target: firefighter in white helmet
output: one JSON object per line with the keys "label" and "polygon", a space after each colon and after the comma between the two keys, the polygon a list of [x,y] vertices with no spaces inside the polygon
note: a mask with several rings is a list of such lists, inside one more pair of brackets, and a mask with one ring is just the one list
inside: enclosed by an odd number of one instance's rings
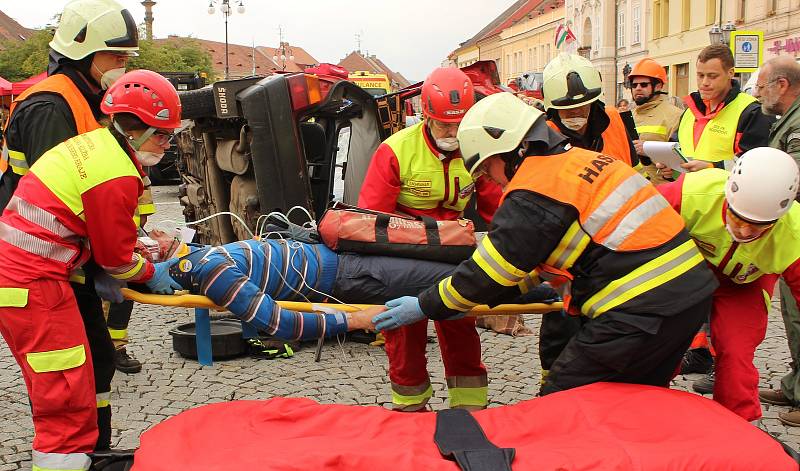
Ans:
{"label": "firefighter in white helmet", "polygon": [[544,103],[550,125],[567,137],[571,145],[593,151],[600,152],[634,167],[638,166],[638,159],[630,137],[619,113],[613,106],[606,106],[602,101],[602,80],[599,72],[590,61],[576,54],[561,54],[547,64],[543,72],[544,79],[543,88]]}
{"label": "firefighter in white helmet", "polygon": [[[138,49],[138,34],[135,22],[129,11],[113,0],[74,0],[65,6],[53,38],[50,43],[48,77],[15,98],[11,105],[9,118],[4,127],[3,150],[0,162],[0,212],[8,206],[21,178],[29,172],[29,168],[46,152],[69,138],[104,127],[100,122],[104,116],[100,107],[105,90],[123,74],[128,60]],[[111,409],[108,401],[114,369],[115,351],[104,320],[101,301],[95,289],[97,283],[101,292],[110,280],[94,263],[87,263],[82,272],[74,272],[70,280],[91,345],[96,389],[99,433],[96,449],[109,448],[111,438]],[[148,187],[140,199],[137,217],[155,212]]]}
{"label": "firefighter in white helmet", "polygon": [[713,389],[714,399],[749,421],[759,419],[762,413],[758,395],[759,374],[753,363],[755,349],[765,337],[770,300],[776,280],[782,276],[797,300],[800,295],[800,206],[794,201],[800,178],[795,160],[786,153],[775,148],[761,147],[746,151],[737,161],[730,173],[719,168],[683,174],[677,181],[658,186],[659,190],[682,216],[692,237],[717,275],[720,285],[714,294],[711,323],[716,354],[716,379]]}

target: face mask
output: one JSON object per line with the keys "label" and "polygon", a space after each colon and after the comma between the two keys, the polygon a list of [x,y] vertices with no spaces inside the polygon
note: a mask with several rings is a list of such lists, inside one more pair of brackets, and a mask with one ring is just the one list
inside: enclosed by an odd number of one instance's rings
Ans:
{"label": "face mask", "polygon": [[588,118],[582,117],[574,117],[572,118],[565,118],[561,119],[562,124],[567,128],[574,131],[578,131],[584,127],[588,121]]}
{"label": "face mask", "polygon": [[[125,68],[114,68],[116,69],[111,69],[102,73],[100,81],[100,85],[103,90],[106,90],[122,76],[126,72]],[[93,65],[98,72],[100,72],[99,68]]]}
{"label": "face mask", "polygon": [[740,243],[746,243],[750,242],[758,238],[763,234],[759,234],[755,236],[745,239],[740,238],[736,236],[731,228],[730,224],[726,223],[726,229],[727,231],[735,242]]}
{"label": "face mask", "polygon": [[137,159],[142,166],[152,166],[158,164],[164,156],[164,153],[156,153],[148,151],[143,151],[137,150],[135,153]]}
{"label": "face mask", "polygon": [[443,138],[435,140],[437,146],[440,150],[447,151],[453,151],[459,149],[459,143],[456,137],[449,137],[447,138]]}

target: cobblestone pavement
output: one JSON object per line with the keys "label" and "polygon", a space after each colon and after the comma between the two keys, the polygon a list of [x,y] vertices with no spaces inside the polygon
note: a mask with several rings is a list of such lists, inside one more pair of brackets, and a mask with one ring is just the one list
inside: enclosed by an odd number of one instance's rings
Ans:
{"label": "cobblestone pavement", "polygon": [[[290,359],[264,360],[246,358],[217,362],[210,368],[200,368],[197,362],[183,358],[173,351],[168,331],[177,325],[194,320],[189,309],[136,305],[130,327],[131,344],[127,350],[145,364],[141,373],[129,375],[116,372],[112,388],[113,430],[112,445],[121,448],[137,447],[141,433],[161,421],[182,411],[199,405],[235,399],[265,399],[277,396],[309,397],[321,402],[386,406],[390,403],[386,358],[381,348],[350,342],[339,344],[334,341],[327,342],[321,363],[314,363],[314,344],[307,344]],[[533,398],[540,379],[535,336],[517,338],[481,330],[485,361],[489,370],[489,395],[492,407]],[[32,424],[24,386],[18,367],[4,342],[0,340],[0,455],[0,471],[30,468],[30,444],[32,437]],[[773,305],[766,339],[757,352],[755,362],[761,374],[761,387],[778,388],[781,376],[788,370],[789,355],[780,315]],[[800,447],[800,428],[785,427],[777,420],[777,413],[787,408],[765,405],[761,427],[796,448]],[[175,186],[154,188],[158,211],[155,221],[161,219],[183,220]],[[445,408],[447,395],[437,344],[429,344],[429,363],[435,396],[431,402],[434,409]],[[688,375],[676,378],[673,387],[690,391],[690,383],[702,375]],[[526,316],[526,322],[538,336],[539,316]]]}

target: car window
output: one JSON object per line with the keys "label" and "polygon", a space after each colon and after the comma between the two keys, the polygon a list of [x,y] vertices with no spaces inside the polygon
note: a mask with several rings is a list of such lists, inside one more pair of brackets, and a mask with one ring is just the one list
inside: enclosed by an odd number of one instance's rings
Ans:
{"label": "car window", "polygon": [[337,139],[337,150],[335,160],[334,181],[334,187],[333,192],[334,196],[334,200],[341,201],[344,193],[344,180],[342,174],[344,166],[347,160],[350,144],[351,130],[350,126],[340,128]]}

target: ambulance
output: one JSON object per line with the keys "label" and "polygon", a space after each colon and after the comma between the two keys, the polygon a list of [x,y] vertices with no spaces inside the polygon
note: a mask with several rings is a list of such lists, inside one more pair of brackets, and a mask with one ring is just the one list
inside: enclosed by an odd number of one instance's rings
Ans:
{"label": "ambulance", "polygon": [[349,74],[348,80],[359,86],[375,97],[385,95],[391,92],[391,84],[387,74],[378,74],[367,71],[356,71]]}

